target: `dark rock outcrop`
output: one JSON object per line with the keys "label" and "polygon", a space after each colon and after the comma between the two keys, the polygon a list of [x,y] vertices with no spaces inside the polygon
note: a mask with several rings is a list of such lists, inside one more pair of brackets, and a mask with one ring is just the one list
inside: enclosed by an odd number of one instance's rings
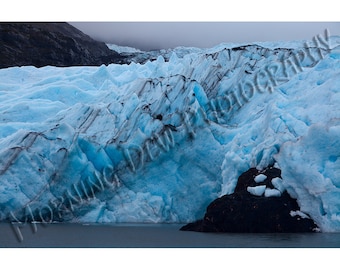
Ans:
{"label": "dark rock outcrop", "polygon": [[253,195],[247,191],[247,187],[253,187],[263,185],[270,189],[274,189],[271,179],[280,177],[281,171],[275,167],[270,167],[261,173],[268,177],[260,183],[254,181],[255,175],[261,174],[257,169],[253,168],[244,173],[240,176],[234,193],[230,195],[225,195],[213,201],[207,208],[206,214],[203,219],[186,225],[180,229],[184,231],[215,232],[251,233],[302,232],[311,232],[318,231],[317,226],[309,216],[299,211],[299,206],[296,200],[290,197],[287,191],[283,191],[280,196],[275,196],[269,197]]}
{"label": "dark rock outcrop", "polygon": [[67,66],[98,66],[103,64],[118,63],[124,63],[126,57],[122,56],[116,52],[109,49],[104,42],[97,42],[74,27],[67,23],[0,23],[0,68],[19,66],[25,66],[30,65],[38,67],[47,66],[47,65],[64,67]]}

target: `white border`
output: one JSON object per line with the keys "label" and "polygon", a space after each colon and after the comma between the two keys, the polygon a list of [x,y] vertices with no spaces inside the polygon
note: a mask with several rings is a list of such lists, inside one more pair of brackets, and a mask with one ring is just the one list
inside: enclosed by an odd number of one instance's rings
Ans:
{"label": "white border", "polygon": [[[105,1],[101,0],[91,1],[72,1],[68,0],[50,1],[43,0],[19,1],[14,0],[1,3],[1,21],[130,21],[328,21],[339,21],[339,10],[331,0],[315,1],[299,1],[294,0],[276,1],[263,0],[219,1],[215,0],[205,1],[193,1],[173,0],[169,1],[143,0]],[[122,269],[215,269],[235,267],[235,269],[321,269],[331,265],[337,265],[338,249],[210,249],[50,249],[1,249],[2,266],[7,268],[24,269],[36,269],[40,267],[51,269],[101,269],[107,268]],[[117,268],[121,265],[125,268]]]}
{"label": "white border", "polygon": [[85,0],[81,1],[60,0],[60,1],[33,0],[29,1],[19,0],[6,2],[1,4],[1,21],[339,21],[339,10],[332,0],[314,1],[303,1],[289,0],[281,1],[259,0],[243,0],[239,1],[235,0],[230,1],[216,0],[205,1],[199,0],[194,1],[172,0],[167,1],[153,0],[125,0],[117,1],[103,0],[89,1]]}

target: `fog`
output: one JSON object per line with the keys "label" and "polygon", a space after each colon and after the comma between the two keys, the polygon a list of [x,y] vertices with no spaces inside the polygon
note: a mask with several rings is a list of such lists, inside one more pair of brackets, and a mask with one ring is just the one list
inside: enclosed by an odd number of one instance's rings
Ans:
{"label": "fog", "polygon": [[171,48],[179,46],[190,46],[204,48],[211,47],[223,42],[233,42],[237,43],[263,41],[283,41],[309,39],[318,34],[323,34],[325,29],[328,29],[332,35],[340,35],[340,22],[69,22],[69,23],[88,35],[97,40],[118,45],[135,47],[144,50],[148,50],[166,48]]}

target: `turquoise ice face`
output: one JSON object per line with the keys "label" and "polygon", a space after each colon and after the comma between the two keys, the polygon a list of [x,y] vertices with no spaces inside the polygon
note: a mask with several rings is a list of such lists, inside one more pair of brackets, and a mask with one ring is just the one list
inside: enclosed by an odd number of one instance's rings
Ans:
{"label": "turquoise ice face", "polygon": [[[0,176],[1,182],[0,195],[1,219],[16,218],[80,222],[189,222],[201,217],[210,201],[223,194],[233,193],[239,175],[251,167],[263,168],[275,163],[282,169],[283,184],[278,181],[276,189],[286,190],[297,199],[303,212],[308,213],[323,230],[340,230],[338,201],[339,173],[339,139],[340,65],[336,48],[330,51],[308,48],[305,43],[289,42],[281,45],[268,43],[235,47],[223,44],[211,49],[176,49],[143,64],[115,65],[96,67],[45,68],[19,67],[0,70],[0,160]],[[266,190],[251,190],[256,195]],[[333,46],[337,39],[331,38]]]}

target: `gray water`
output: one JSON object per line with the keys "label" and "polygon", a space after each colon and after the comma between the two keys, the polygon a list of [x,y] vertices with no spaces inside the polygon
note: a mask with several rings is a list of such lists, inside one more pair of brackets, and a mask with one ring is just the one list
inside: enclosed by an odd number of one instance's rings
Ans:
{"label": "gray water", "polygon": [[216,233],[204,233],[181,231],[178,229],[184,224],[135,224],[101,225],[63,224],[34,224],[27,224],[19,228],[20,234],[13,224],[2,223],[0,226],[0,247],[29,247],[33,248],[48,247],[54,248],[63,247],[67,247],[82,248],[86,247],[95,248],[99,247],[122,248],[205,248],[209,247],[220,248],[336,248],[340,247],[340,233],[306,233],[256,234]]}

